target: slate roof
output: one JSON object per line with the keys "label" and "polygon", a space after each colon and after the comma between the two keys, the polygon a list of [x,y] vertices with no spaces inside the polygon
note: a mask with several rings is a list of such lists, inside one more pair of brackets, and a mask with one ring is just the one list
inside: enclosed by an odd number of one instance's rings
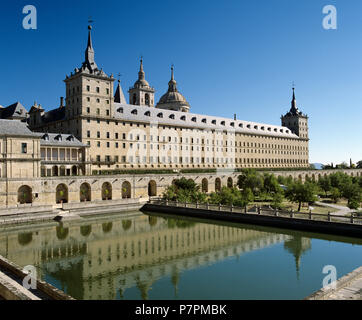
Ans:
{"label": "slate roof", "polygon": [[47,112],[46,111],[42,117],[43,124],[44,123],[48,123],[56,121],[65,120],[66,112],[65,113],[66,109],[65,107],[59,107],[59,108],[51,110]]}
{"label": "slate roof", "polygon": [[82,143],[76,138],[73,135],[69,134],[47,133],[35,133],[37,136],[41,138],[40,145],[43,146],[56,146],[77,147],[86,147],[89,146]]}
{"label": "slate roof", "polygon": [[27,111],[23,105],[19,102],[17,102],[5,108],[0,108],[0,118],[3,119],[12,119],[10,118],[25,119],[26,117]]}
{"label": "slate roof", "polygon": [[116,119],[133,121],[142,121],[148,123],[152,123],[164,125],[172,125],[174,126],[213,130],[227,130],[231,131],[235,130],[235,133],[242,133],[280,137],[299,139],[299,137],[291,132],[291,130],[286,127],[259,123],[241,120],[234,120],[230,118],[215,117],[213,116],[189,113],[142,106],[114,103],[114,116]]}
{"label": "slate roof", "polygon": [[0,136],[2,135],[15,136],[21,136],[38,137],[38,135],[30,130],[25,122],[23,122],[19,120],[12,120],[0,119]]}

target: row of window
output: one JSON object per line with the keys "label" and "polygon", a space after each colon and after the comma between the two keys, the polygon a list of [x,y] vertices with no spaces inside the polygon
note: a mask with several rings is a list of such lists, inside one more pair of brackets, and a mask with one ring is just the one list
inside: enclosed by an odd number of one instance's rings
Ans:
{"label": "row of window", "polygon": [[[73,96],[75,93],[80,93],[80,86],[76,86],[78,87],[69,87],[68,90],[68,95],[70,96],[72,92]],[[91,92],[91,86],[89,85],[86,86],[86,91],[89,92]],[[110,89],[108,88],[105,89],[105,94],[109,95],[110,93]],[[95,91],[96,93],[100,93],[100,87],[95,87]]]}
{"label": "row of window", "polygon": [[[121,163],[147,163],[151,164],[158,163],[182,163],[189,164],[187,163],[201,164],[205,163],[210,164],[240,163],[241,164],[304,164],[308,162],[307,160],[303,159],[275,159],[253,158],[234,158],[225,158],[193,157],[181,157],[161,156],[163,157],[156,156],[144,157],[136,156],[129,156],[127,161],[127,156],[121,156]],[[108,155],[104,156],[105,162],[112,162],[112,157]],[[114,162],[119,163],[119,156],[114,156]],[[97,154],[96,159],[97,162],[101,162],[101,156]]]}

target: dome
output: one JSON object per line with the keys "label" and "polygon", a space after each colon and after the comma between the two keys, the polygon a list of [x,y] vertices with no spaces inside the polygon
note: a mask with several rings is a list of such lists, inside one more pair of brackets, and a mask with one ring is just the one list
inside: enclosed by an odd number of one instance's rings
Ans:
{"label": "dome", "polygon": [[171,74],[171,79],[168,84],[169,87],[167,92],[161,97],[156,107],[162,109],[166,109],[170,110],[188,112],[190,108],[189,104],[185,98],[177,89],[177,84],[175,80],[174,79],[173,66],[171,69],[172,73]]}
{"label": "dome", "polygon": [[144,79],[139,79],[135,82],[134,87],[136,88],[145,87],[149,87],[149,83]]}
{"label": "dome", "polygon": [[188,104],[185,98],[181,93],[177,92],[167,92],[167,93],[163,95],[160,99],[159,104],[171,103],[178,102],[183,102],[187,104]]}

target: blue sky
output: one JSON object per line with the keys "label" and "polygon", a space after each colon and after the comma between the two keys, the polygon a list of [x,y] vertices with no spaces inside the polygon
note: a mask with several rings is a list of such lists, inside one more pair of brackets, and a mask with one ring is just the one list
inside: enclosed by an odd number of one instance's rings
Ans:
{"label": "blue sky", "polygon": [[[0,53],[1,61],[0,104],[5,106],[19,100],[28,110],[35,100],[46,109],[58,107],[59,97],[65,95],[64,77],[82,64],[87,37],[87,22],[90,15],[94,21],[93,38],[97,64],[108,74],[122,73],[122,85],[125,93],[136,79],[139,66],[139,57],[143,54],[146,78],[156,90],[156,101],[166,91],[170,75],[170,64],[175,64],[175,75],[179,89],[191,105],[191,112],[230,117],[236,112],[238,119],[274,124],[280,124],[280,116],[290,108],[292,82],[295,81],[297,102],[301,110],[310,116],[310,162],[323,162],[362,161],[362,0],[339,1],[333,0],[238,0],[216,1],[212,0],[154,1],[111,0],[13,1],[2,1],[0,15]],[[37,8],[38,30],[25,30],[22,26],[22,8],[30,3]],[[322,26],[323,15],[322,8],[331,4],[336,6],[338,15],[338,30],[325,30]]]}

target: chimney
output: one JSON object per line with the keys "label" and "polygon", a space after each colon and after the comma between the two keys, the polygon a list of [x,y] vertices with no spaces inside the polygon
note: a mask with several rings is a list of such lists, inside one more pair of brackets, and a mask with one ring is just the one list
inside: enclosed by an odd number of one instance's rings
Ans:
{"label": "chimney", "polygon": [[236,121],[237,120],[236,116],[237,117],[235,113],[234,116],[234,120]]}
{"label": "chimney", "polygon": [[64,97],[60,97],[60,108],[64,107]]}

